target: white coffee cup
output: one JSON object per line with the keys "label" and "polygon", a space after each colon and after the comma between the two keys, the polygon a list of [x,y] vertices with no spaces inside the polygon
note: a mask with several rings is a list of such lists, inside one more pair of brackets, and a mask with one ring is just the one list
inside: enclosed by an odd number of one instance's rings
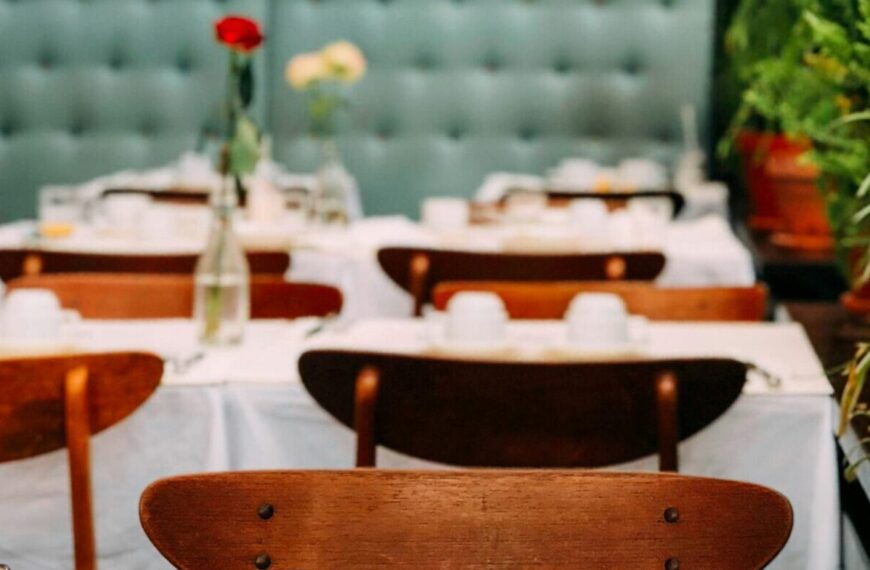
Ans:
{"label": "white coffee cup", "polygon": [[424,200],[421,209],[421,218],[424,225],[437,230],[447,230],[462,229],[468,226],[470,218],[470,204],[465,200],[460,198],[444,197],[432,197]]}
{"label": "white coffee cup", "polygon": [[139,194],[113,194],[104,198],[102,204],[105,217],[110,226],[132,233],[138,234],[144,213],[150,206],[152,202],[150,196]]}
{"label": "white coffee cup", "polygon": [[153,205],[145,210],[141,215],[139,235],[143,238],[149,240],[174,240],[177,236],[177,229],[175,207],[168,205]]}
{"label": "white coffee cup", "polygon": [[451,342],[469,344],[487,344],[505,341],[508,315],[502,300],[497,294],[486,292],[462,292],[453,296],[448,304],[447,311],[446,338]]}
{"label": "white coffee cup", "polygon": [[65,328],[79,319],[78,314],[74,311],[63,310],[57,297],[52,291],[40,289],[18,289],[13,291],[6,297],[2,314],[2,329],[4,341],[15,343],[40,344],[56,343],[65,339]]}
{"label": "white coffee cup", "polygon": [[568,326],[567,337],[569,343],[586,347],[608,347],[624,345],[631,340],[629,326],[629,317],[624,301],[617,295],[606,293],[583,293],[577,295],[572,301],[565,316]]}

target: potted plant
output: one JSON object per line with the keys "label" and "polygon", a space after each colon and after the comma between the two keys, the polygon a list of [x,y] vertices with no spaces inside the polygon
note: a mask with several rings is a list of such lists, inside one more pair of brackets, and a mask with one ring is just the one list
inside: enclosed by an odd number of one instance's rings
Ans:
{"label": "potted plant", "polygon": [[733,79],[742,89],[740,103],[720,148],[720,155],[724,155],[736,145],[742,156],[752,207],[750,225],[758,229],[779,229],[775,240],[785,246],[815,249],[831,247],[830,231],[824,215],[826,204],[814,190],[818,173],[806,156],[811,147],[809,131],[828,124],[843,113],[836,103],[837,88],[821,78],[815,68],[819,63],[812,52],[814,30],[808,14],[840,13],[844,0],[744,0],[739,7],[726,34],[726,49]]}
{"label": "potted plant", "polygon": [[833,99],[842,116],[824,126],[808,125],[806,131],[813,141],[812,160],[819,169],[823,188],[836,189],[827,192],[828,214],[836,242],[840,264],[851,285],[851,290],[843,298],[846,308],[855,313],[870,314],[870,265],[868,261],[868,246],[870,242],[870,0],[855,0],[855,13],[835,19],[808,11],[805,15],[811,34],[812,72],[836,92]]}

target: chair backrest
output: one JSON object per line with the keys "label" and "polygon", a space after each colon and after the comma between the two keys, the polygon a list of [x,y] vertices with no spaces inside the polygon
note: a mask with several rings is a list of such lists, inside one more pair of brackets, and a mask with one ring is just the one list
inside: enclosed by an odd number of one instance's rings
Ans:
{"label": "chair backrest", "polygon": [[[199,256],[195,254],[142,254],[87,253],[79,252],[10,249],[0,251],[0,278],[6,280],[23,275],[33,275],[45,273],[143,273],[166,274],[193,274]],[[251,251],[246,253],[252,274],[284,275],[291,264],[289,253],[276,251]]]}
{"label": "chair backrest", "polygon": [[723,413],[739,396],[746,379],[746,366],[727,359],[653,360],[598,362],[516,362],[453,360],[435,357],[315,349],[302,355],[299,366],[302,382],[316,401],[339,421],[358,430],[358,465],[374,464],[374,444],[428,460],[463,466],[512,467],[593,467],[616,464],[659,452],[663,469],[676,470],[676,442],[701,430]]}
{"label": "chair backrest", "polygon": [[[77,310],[83,318],[104,319],[136,319],[187,318],[192,315],[194,294],[193,279],[185,275],[156,275],[71,273],[38,275],[19,278],[8,283],[8,289],[35,288],[53,290],[65,308]],[[277,276],[253,275],[250,283],[251,317],[255,319],[292,319],[305,316],[324,316],[340,313],[343,302],[341,292],[332,286],[288,282]]]}
{"label": "chair backrest", "polygon": [[764,320],[767,309],[767,288],[761,284],[750,287],[684,288],[660,288],[652,284],[623,282],[560,282],[556,283],[466,282],[443,282],[436,286],[433,293],[433,303],[436,309],[445,310],[452,296],[463,291],[485,291],[495,293],[501,297],[511,318],[520,319],[562,319],[573,299],[579,293],[598,292],[617,294],[623,299],[629,312],[655,320],[686,321],[740,321],[755,322]]}
{"label": "chair backrest", "polygon": [[417,248],[383,248],[378,253],[378,259],[381,266],[393,281],[415,297],[415,314],[420,314],[423,305],[432,301],[432,289],[439,283],[446,281],[490,280],[495,281],[556,281],[579,280],[653,280],[660,274],[665,264],[665,257],[660,253],[646,252],[623,253],[555,254],[494,253],[442,250]]}
{"label": "chair backrest", "polygon": [[184,476],[159,481],[146,488],[140,503],[140,517],[144,530],[159,551],[175,566],[183,570],[226,567],[359,569],[364,568],[656,568],[703,568],[707,570],[743,570],[763,568],[781,551],[791,533],[793,518],[790,502],[778,492],[753,484],[666,474],[631,474],[570,471],[435,471],[415,472],[359,470],[335,472],[310,471],[233,473]]}
{"label": "chair backrest", "polygon": [[0,360],[0,393],[2,397],[0,408],[0,463],[19,460],[54,451],[64,447],[68,447],[76,569],[92,570],[96,563],[91,492],[89,437],[121,421],[145,402],[157,388],[162,375],[163,362],[153,354],[115,353],[4,360]]}
{"label": "chair backrest", "polygon": [[[600,200],[613,209],[617,209],[627,206],[629,202],[636,200],[666,199],[671,203],[672,215],[675,219],[685,207],[685,199],[682,194],[673,190],[657,190],[598,192],[577,192],[552,190],[545,190],[548,203],[552,206],[565,206],[576,200]],[[503,205],[512,194],[534,193],[520,188],[514,189],[510,187],[500,201]]]}

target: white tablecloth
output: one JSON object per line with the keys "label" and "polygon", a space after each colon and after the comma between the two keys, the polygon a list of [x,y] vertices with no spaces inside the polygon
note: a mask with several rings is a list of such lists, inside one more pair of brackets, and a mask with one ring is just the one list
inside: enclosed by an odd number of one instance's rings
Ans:
{"label": "white tablecloth", "polygon": [[[462,235],[438,235],[404,218],[371,218],[355,224],[345,231],[312,233],[299,239],[293,257],[289,277],[294,280],[324,283],[341,287],[345,295],[344,315],[352,319],[385,316],[408,316],[412,310],[412,299],[382,272],[376,260],[377,249],[387,246],[416,246],[461,249],[498,250],[500,240],[504,235],[504,230],[480,229],[471,230]],[[665,235],[663,251],[667,264],[656,282],[663,287],[747,286],[755,283],[755,275],[751,254],[734,235],[725,221],[715,215],[697,220],[670,224]]]}
{"label": "white tablecloth", "polygon": [[[261,246],[291,248],[292,262],[288,277],[293,280],[327,284],[339,287],[345,296],[344,316],[350,319],[390,316],[409,316],[412,310],[411,297],[391,281],[379,267],[376,257],[379,248],[387,246],[416,246],[498,251],[504,240],[518,235],[524,239],[533,238],[537,229],[477,228],[450,234],[436,233],[403,217],[368,218],[343,229],[268,227],[241,222],[238,229],[244,242]],[[657,282],[665,287],[746,286],[756,282],[751,254],[734,235],[725,221],[715,215],[700,219],[670,224],[664,236],[663,252],[666,257],[666,265]],[[149,239],[112,236],[84,228],[78,234],[66,239],[43,240],[39,246],[59,250],[128,253],[188,253],[201,251],[205,238],[180,237]],[[22,247],[35,228],[34,223],[17,223],[0,226],[0,248]]]}
{"label": "white tablecloth", "polygon": [[[319,408],[298,381],[295,363],[300,351],[317,345],[374,349],[388,347],[411,352],[427,347],[432,323],[408,321],[369,321],[302,340],[315,322],[307,319],[296,323],[260,322],[252,324],[241,348],[212,351],[188,372],[177,376],[169,368],[162,387],[135,415],[93,439],[93,466],[99,553],[101,568],[168,568],[140,530],[137,509],[139,494],[149,482],[172,474],[235,469],[313,468],[352,468],[355,436]],[[795,527],[790,541],[772,569],[835,569],[840,551],[834,444],[831,433],[832,407],[819,365],[801,329],[795,325],[662,324],[652,324],[648,354],[732,356],[751,361],[783,377],[784,387],[772,391],[758,381],[716,422],[680,445],[681,473],[755,482],[777,489],[789,498],[795,509]],[[66,453],[62,452],[0,466],[0,560],[16,570],[46,570],[72,567]],[[197,352],[192,324],[186,321],[158,322],[85,322],[79,336],[82,347],[93,349],[148,349],[169,357]],[[564,334],[558,323],[527,323],[511,327],[511,337],[543,345]],[[424,467],[430,465],[382,449],[378,463],[384,467]],[[655,456],[613,468],[656,470]]]}

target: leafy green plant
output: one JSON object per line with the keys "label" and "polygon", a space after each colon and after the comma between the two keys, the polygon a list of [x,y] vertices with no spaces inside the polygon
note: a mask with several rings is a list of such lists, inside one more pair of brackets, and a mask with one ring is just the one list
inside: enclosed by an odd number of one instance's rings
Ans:
{"label": "leafy green plant", "polygon": [[[843,369],[847,379],[840,404],[841,410],[837,434],[839,438],[845,434],[849,421],[859,416],[870,417],[870,413],[865,406],[859,403],[860,396],[865,385],[870,366],[870,344],[863,343],[858,346],[854,359]],[[862,463],[870,461],[870,455],[861,453],[856,459],[856,451],[861,451],[864,444],[870,443],[870,438],[861,438],[856,449],[846,452],[846,466],[845,477],[849,482],[857,478],[857,471]]]}

